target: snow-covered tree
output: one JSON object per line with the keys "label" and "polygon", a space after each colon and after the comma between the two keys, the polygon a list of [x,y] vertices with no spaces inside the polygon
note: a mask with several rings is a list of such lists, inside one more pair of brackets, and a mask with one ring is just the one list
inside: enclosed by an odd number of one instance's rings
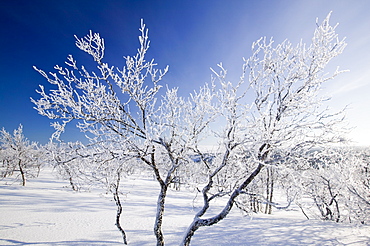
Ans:
{"label": "snow-covered tree", "polygon": [[364,224],[365,223],[370,224],[370,148],[368,147],[363,149],[351,149],[348,151],[352,154],[346,159],[346,165],[344,165],[345,169],[341,172],[343,179],[346,183],[349,191],[350,192],[348,201],[347,206],[350,211],[351,217]]}
{"label": "snow-covered tree", "polygon": [[314,216],[326,220],[330,220],[338,222],[353,222],[368,223],[368,218],[370,210],[369,195],[369,176],[367,172],[368,163],[363,158],[365,152],[359,150],[355,148],[343,147],[330,147],[332,148],[320,149],[302,154],[302,156],[289,160],[293,162],[300,162],[301,170],[290,172],[290,176],[285,184],[295,191],[296,200],[296,204],[300,205],[307,218]]}
{"label": "snow-covered tree", "polygon": [[[121,68],[110,65],[103,60],[105,50],[104,41],[98,34],[90,32],[85,38],[77,38],[76,46],[92,56],[97,65],[96,70],[88,71],[86,67],[78,65],[76,60],[70,55],[67,59],[67,67],[55,66],[56,73],[47,73],[40,69],[35,68],[54,88],[47,92],[42,85],[38,91],[41,97],[37,100],[32,99],[39,114],[55,120],[53,138],[59,138],[68,123],[77,120],[77,127],[86,134],[92,144],[113,140],[119,142],[115,151],[140,162],[151,169],[160,187],[154,230],[158,245],[164,245],[162,225],[166,196],[169,186],[180,178],[186,181],[197,180],[206,185],[201,189],[204,204],[187,230],[182,245],[188,245],[196,230],[203,226],[209,226],[219,222],[227,216],[240,194],[247,194],[246,189],[265,167],[276,167],[282,164],[282,156],[276,155],[283,149],[288,156],[313,147],[341,141],[337,132],[337,123],[342,119],[336,114],[331,114],[320,104],[326,99],[319,96],[319,91],[323,83],[335,77],[339,71],[327,77],[324,69],[329,61],[342,52],[346,42],[337,38],[334,27],[329,25],[329,15],[322,24],[318,24],[311,45],[307,46],[302,42],[295,46],[286,41],[274,46],[272,40],[268,41],[263,38],[254,43],[252,57],[244,60],[243,71],[239,81],[234,84],[227,80],[227,72],[220,63],[220,72],[214,71],[215,76],[210,85],[206,84],[187,97],[178,96],[178,88],[165,88],[162,98],[158,93],[162,86],[158,84],[168,69],[158,70],[153,60],[147,61],[145,56],[149,47],[148,31],[142,22],[139,35],[140,47],[136,55],[125,57],[125,66]],[[224,209],[214,217],[204,218],[210,206],[211,201],[220,197],[227,198]],[[201,145],[212,138],[218,146],[212,155]]]}
{"label": "snow-covered tree", "polygon": [[[324,220],[330,220],[338,222],[342,220],[343,208],[345,196],[346,188],[345,180],[341,179],[340,172],[345,171],[341,168],[346,157],[340,150],[342,149],[328,148],[326,149],[319,149],[306,153],[298,159],[304,163],[305,168],[296,174],[299,176],[295,179],[300,181],[294,185],[300,185],[300,194],[299,198],[308,197],[312,199],[314,205],[309,205],[310,208],[315,207],[319,212],[319,217]],[[301,203],[298,199],[298,204],[302,204]]]}
{"label": "snow-covered tree", "polygon": [[120,69],[109,65],[102,60],[104,55],[104,41],[98,34],[90,32],[86,37],[81,39],[77,38],[76,46],[91,55],[97,64],[97,71],[89,71],[83,66],[79,67],[73,57],[69,56],[66,63],[68,67],[55,66],[57,73],[47,73],[36,68],[56,89],[47,93],[42,85],[38,92],[42,97],[37,100],[32,100],[40,114],[56,120],[53,125],[56,130],[52,138],[59,138],[66,125],[73,120],[78,120],[78,126],[88,137],[93,142],[100,142],[107,138],[120,139],[125,152],[130,156],[140,160],[151,169],[160,186],[160,192],[158,196],[158,206],[154,230],[159,245],[163,245],[162,221],[165,199],[168,188],[174,179],[175,173],[181,165],[188,163],[187,154],[189,147],[193,142],[198,141],[199,134],[206,129],[208,122],[214,117],[209,112],[211,107],[207,103],[212,95],[208,86],[202,87],[198,93],[194,93],[190,98],[185,100],[177,95],[177,89],[168,89],[162,99],[158,98],[157,93],[161,87],[158,83],[167,71],[167,67],[163,71],[155,68],[154,60],[146,61],[145,56],[149,46],[148,33],[143,23],[140,29],[141,33],[139,37],[140,47],[137,54],[132,57],[125,57],[126,65]]}
{"label": "snow-covered tree", "polygon": [[[220,64],[221,72],[215,74],[222,86],[219,93],[226,123],[221,137],[224,145],[224,153],[219,162],[209,175],[209,183],[203,188],[204,206],[195,217],[187,231],[182,245],[189,245],[194,232],[201,227],[213,225],[226,217],[233,206],[236,199],[260,173],[263,168],[273,166],[279,166],[286,157],[278,155],[282,149],[288,155],[292,155],[296,152],[306,151],[312,148],[342,141],[338,125],[342,119],[339,114],[330,113],[322,104],[326,99],[319,95],[322,84],[333,78],[341,72],[337,71],[328,76],[325,68],[329,61],[341,53],[346,45],[345,40],[339,40],[334,28],[329,23],[330,13],[321,24],[317,23],[317,27],[313,36],[311,45],[307,45],[302,42],[295,46],[286,41],[274,46],[273,41],[262,38],[253,44],[252,48],[253,52],[252,56],[244,61],[243,72],[239,82],[235,85],[226,81],[226,71]],[[252,169],[242,176],[228,193],[229,199],[221,212],[213,217],[202,218],[208,209],[210,200],[214,199],[215,195],[209,196],[212,187],[216,176],[235,160],[237,153],[243,153],[243,150],[251,150]],[[254,93],[252,104],[246,106],[244,97],[252,92]],[[247,92],[243,91],[243,83],[247,83]]]}
{"label": "snow-covered tree", "polygon": [[29,141],[23,134],[23,126],[21,125],[16,129],[14,130],[13,135],[5,130],[4,127],[0,132],[0,165],[1,177],[6,177],[11,176],[18,173],[17,178],[20,176],[22,181],[22,185],[25,186],[27,178],[33,178],[37,177],[40,171],[41,166],[43,162],[43,153],[42,148],[39,147],[37,143]]}
{"label": "snow-covered tree", "polygon": [[85,145],[80,142],[70,142],[66,143],[62,142],[57,143],[51,142],[46,147],[48,155],[50,156],[49,160],[62,178],[68,180],[71,186],[74,191],[87,190],[93,187],[103,189],[105,193],[112,195],[117,207],[116,220],[116,226],[122,234],[124,243],[127,244],[127,236],[121,225],[120,219],[122,212],[122,206],[120,196],[121,193],[120,188],[121,179],[130,174],[138,167],[135,160],[122,151],[124,148],[118,142],[108,141],[102,142],[97,142]]}
{"label": "snow-covered tree", "polygon": [[54,169],[56,169],[59,176],[63,179],[67,179],[71,186],[72,190],[77,191],[85,184],[80,182],[80,174],[81,166],[80,164],[85,156],[80,152],[83,151],[85,146],[81,142],[77,142],[59,143],[49,142],[45,147],[46,152],[48,155],[48,162],[53,165]]}
{"label": "snow-covered tree", "polygon": [[120,196],[121,192],[120,186],[122,178],[130,174],[136,166],[136,160],[126,152],[124,147],[120,143],[109,141],[96,143],[88,146],[87,145],[84,151],[84,156],[80,160],[79,170],[80,174],[79,177],[82,181],[82,183],[101,186],[107,191],[105,192],[112,194],[114,200],[117,207],[115,225],[122,235],[124,244],[127,244],[127,236],[125,231],[122,227],[120,221],[123,209]]}

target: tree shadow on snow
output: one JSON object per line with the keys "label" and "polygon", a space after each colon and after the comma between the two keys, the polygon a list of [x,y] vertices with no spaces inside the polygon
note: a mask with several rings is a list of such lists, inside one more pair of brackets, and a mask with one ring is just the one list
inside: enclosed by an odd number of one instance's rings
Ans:
{"label": "tree shadow on snow", "polygon": [[25,242],[16,240],[8,239],[0,239],[0,245],[13,245],[17,246],[26,245],[36,245],[40,246],[41,245],[45,245],[66,246],[72,246],[79,245],[88,246],[93,245],[91,246],[97,245],[95,246],[115,245],[122,245],[122,242],[114,241],[96,241],[84,240],[66,241],[46,242]]}
{"label": "tree shadow on snow", "polygon": [[346,240],[350,234],[345,235],[340,232],[344,230],[338,230],[338,224],[330,222],[286,219],[282,218],[260,218],[262,217],[254,218],[242,217],[238,220],[241,223],[235,223],[236,219],[221,221],[220,223],[211,228],[202,228],[195,234],[191,246],[204,245],[208,245],[211,241],[213,246],[220,245],[241,245],[245,246],[250,245],[289,246],[304,245],[368,245],[369,238],[360,236]]}

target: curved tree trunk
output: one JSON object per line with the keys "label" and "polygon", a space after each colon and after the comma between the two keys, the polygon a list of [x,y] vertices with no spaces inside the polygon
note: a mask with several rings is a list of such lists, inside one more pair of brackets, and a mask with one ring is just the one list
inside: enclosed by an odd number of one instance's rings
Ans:
{"label": "curved tree trunk", "polygon": [[115,224],[118,229],[121,233],[123,238],[123,242],[126,246],[127,244],[127,239],[126,234],[124,230],[121,226],[120,222],[120,218],[122,213],[122,206],[119,195],[119,189],[121,173],[122,170],[120,169],[118,170],[117,171],[117,177],[116,184],[112,184],[113,190],[110,191],[112,191],[115,202],[117,207],[116,218],[116,222]]}
{"label": "curved tree trunk", "polygon": [[118,189],[116,189],[117,192],[116,192],[113,194],[115,202],[116,202],[117,208],[116,218],[116,222],[115,224],[119,231],[121,232],[123,239],[124,244],[127,245],[127,239],[125,231],[123,229],[120,224],[120,217],[122,213],[122,206],[120,201],[120,197],[119,196]]}
{"label": "curved tree trunk", "polygon": [[207,219],[202,219],[196,216],[193,221],[191,225],[188,228],[181,244],[179,245],[184,246],[189,246],[193,235],[200,227],[206,226],[210,226],[217,223],[223,219],[228,215],[234,204],[235,199],[242,193],[242,190],[246,188],[260,172],[264,166],[264,165],[260,163],[256,168],[244,182],[232,193],[227,203],[222,211],[217,215],[211,218]]}

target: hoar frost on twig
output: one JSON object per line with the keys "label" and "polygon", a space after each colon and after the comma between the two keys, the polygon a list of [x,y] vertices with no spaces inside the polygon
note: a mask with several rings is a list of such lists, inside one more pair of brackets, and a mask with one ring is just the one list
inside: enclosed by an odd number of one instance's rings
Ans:
{"label": "hoar frost on twig", "polygon": [[[346,45],[344,40],[339,40],[334,28],[329,25],[330,13],[323,22],[317,26],[310,47],[301,42],[295,46],[286,41],[274,46],[273,41],[263,38],[252,44],[253,55],[244,61],[240,79],[235,85],[227,80],[227,70],[220,64],[220,73],[213,70],[214,76],[210,85],[206,84],[186,98],[178,96],[178,88],[164,88],[165,94],[159,98],[160,82],[169,69],[158,70],[153,60],[147,61],[145,57],[150,44],[146,27],[141,21],[139,41],[140,45],[136,55],[124,57],[126,65],[121,69],[104,62],[104,40],[97,34],[91,32],[85,37],[77,40],[76,44],[78,48],[92,56],[97,65],[97,71],[89,71],[83,66],[79,67],[72,56],[67,57],[66,68],[55,66],[56,73],[46,73],[40,69],[34,68],[56,88],[46,92],[44,87],[40,86],[39,93],[41,98],[37,100],[31,99],[40,114],[55,120],[56,138],[64,131],[66,125],[77,120],[79,129],[87,134],[91,142],[116,140],[121,142],[120,147],[127,158],[123,158],[121,162],[127,162],[131,158],[139,161],[151,170],[160,187],[158,196],[154,232],[158,245],[164,245],[164,237],[162,227],[167,192],[171,184],[179,179],[189,182],[200,179],[204,185],[201,191],[204,205],[196,214],[193,221],[185,233],[182,245],[189,245],[193,235],[200,227],[213,225],[226,217],[240,195],[245,194],[246,190],[265,167],[274,168],[285,164],[282,159],[313,147],[342,141],[335,131],[341,119],[339,114],[330,114],[326,109],[322,109],[323,100],[318,93],[323,83],[335,77],[339,71],[330,76],[325,75],[324,69],[330,60],[341,53]],[[221,212],[213,217],[205,218],[213,200],[224,196],[228,199]],[[202,142],[209,138],[212,133],[219,147],[213,156],[202,148]],[[199,162],[194,161],[193,156],[199,157]],[[277,158],[279,152],[286,154]],[[253,93],[253,99],[248,98]]]}

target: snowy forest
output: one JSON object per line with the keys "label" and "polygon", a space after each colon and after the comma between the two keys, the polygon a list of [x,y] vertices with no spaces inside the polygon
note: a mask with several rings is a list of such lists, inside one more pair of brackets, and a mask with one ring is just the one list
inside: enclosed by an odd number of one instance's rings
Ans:
{"label": "snowy forest", "polygon": [[[52,120],[55,131],[47,144],[43,145],[28,140],[21,125],[12,132],[2,128],[0,135],[0,162],[1,190],[20,185],[25,187],[47,170],[51,170],[53,179],[66,181],[69,192],[79,194],[97,191],[114,204],[111,208],[114,214],[110,219],[123,244],[139,245],[135,238],[141,238],[129,225],[135,224],[133,213],[140,217],[133,204],[125,201],[135,198],[138,203],[145,198],[134,195],[149,190],[145,195],[153,198],[148,206],[155,207],[153,217],[146,221],[154,238],[142,244],[159,245],[169,244],[166,240],[168,228],[164,229],[168,209],[179,206],[173,198],[186,199],[185,204],[192,204],[191,215],[187,209],[187,224],[179,228],[177,241],[170,244],[192,245],[197,234],[205,234],[236,212],[240,218],[262,215],[268,220],[276,213],[284,211],[284,216],[294,211],[308,221],[318,221],[368,230],[370,221],[370,147],[353,147],[346,138],[345,109],[334,113],[326,104],[329,98],[321,93],[322,86],[346,71],[338,69],[331,71],[327,65],[346,48],[346,41],[336,33],[336,26],[329,25],[330,13],[322,22],[317,21],[311,42],[293,44],[286,40],[276,45],[273,39],[261,38],[252,44],[252,56],[243,59],[239,81],[229,81],[227,70],[221,63],[211,71],[212,79],[184,97],[181,89],[162,84],[161,80],[169,70],[169,66],[159,67],[153,59],[146,57],[150,44],[148,30],[142,20],[139,30],[139,44],[135,56],[125,56],[124,65],[113,65],[104,60],[105,48],[104,40],[98,33],[90,32],[84,37],[76,37],[76,46],[92,58],[83,65],[70,54],[63,67],[56,64],[54,72],[46,72],[40,68],[33,67],[47,81],[37,89],[39,98],[31,98],[37,113]],[[67,125],[73,125],[86,135],[86,139],[75,142],[63,142],[63,134]],[[127,191],[129,182],[145,184],[151,184],[140,190]],[[233,222],[237,227],[239,219]],[[249,245],[247,241],[239,245]]]}

